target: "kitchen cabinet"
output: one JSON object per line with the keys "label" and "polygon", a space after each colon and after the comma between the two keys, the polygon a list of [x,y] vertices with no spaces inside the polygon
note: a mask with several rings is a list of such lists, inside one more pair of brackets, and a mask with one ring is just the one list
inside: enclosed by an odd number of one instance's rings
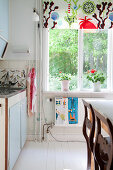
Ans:
{"label": "kitchen cabinet", "polygon": [[8,36],[9,24],[9,0],[0,0],[0,35],[2,36],[7,40],[8,40]]}
{"label": "kitchen cabinet", "polygon": [[9,108],[9,142],[8,146],[9,150],[8,148],[9,153],[8,162],[9,166],[8,164],[8,170],[12,170],[16,161],[17,160],[21,150],[23,147],[25,143],[26,139],[26,125],[27,117],[26,100],[26,96],[25,98],[21,100],[17,103],[13,105]]}
{"label": "kitchen cabinet", "polygon": [[20,139],[21,143],[20,142],[21,149],[22,149],[25,143],[26,139],[27,124],[27,123],[26,119],[27,121],[27,104],[26,106],[27,101],[25,97],[21,102],[20,104],[20,108],[21,110],[20,111],[21,115],[20,113],[20,118],[21,122],[20,120],[21,125],[20,123],[21,135],[21,141]]}
{"label": "kitchen cabinet", "polygon": [[16,161],[17,160],[21,150],[24,145],[26,141],[26,131],[27,113],[27,107],[26,96],[26,92],[25,90],[11,97],[7,98],[4,97],[2,100],[0,97],[0,105],[1,103],[0,112],[0,163],[0,170],[12,170]]}
{"label": "kitchen cabinet", "polygon": [[5,168],[5,144],[4,146],[5,142],[5,113],[4,115],[5,109],[5,100],[1,99],[0,100],[0,105],[1,103],[0,112],[0,170],[4,170]]}
{"label": "kitchen cabinet", "polygon": [[14,105],[15,106],[10,107],[9,116],[9,154],[10,166],[10,170],[12,170],[13,167],[19,155],[20,151],[20,102]]}

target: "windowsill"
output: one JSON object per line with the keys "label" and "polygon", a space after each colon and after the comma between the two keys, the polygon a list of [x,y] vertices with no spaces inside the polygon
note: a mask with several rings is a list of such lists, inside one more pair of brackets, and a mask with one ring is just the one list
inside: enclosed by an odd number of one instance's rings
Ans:
{"label": "windowsill", "polygon": [[61,96],[66,97],[77,97],[84,98],[85,97],[90,98],[94,97],[101,98],[101,97],[104,98],[108,97],[106,98],[113,97],[113,91],[105,90],[100,91],[102,92],[94,92],[90,90],[87,91],[70,91],[66,92],[62,91],[43,91],[43,95],[47,97],[55,97],[53,96],[58,97],[56,96],[61,97]]}

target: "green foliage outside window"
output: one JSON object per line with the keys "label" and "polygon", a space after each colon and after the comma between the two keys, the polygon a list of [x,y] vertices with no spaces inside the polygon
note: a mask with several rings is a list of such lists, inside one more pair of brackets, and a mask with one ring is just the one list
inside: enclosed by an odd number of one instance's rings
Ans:
{"label": "green foliage outside window", "polygon": [[70,73],[71,75],[76,74],[77,74],[78,66],[78,31],[76,30],[66,30],[62,29],[62,30],[57,29],[55,30],[50,30],[49,33],[49,67],[49,71],[52,76],[54,76],[60,71],[64,73]]}
{"label": "green foliage outside window", "polygon": [[92,86],[92,84],[88,82],[87,77],[87,70],[95,69],[99,72],[104,74],[105,80],[102,86],[102,88],[107,88],[107,66],[108,44],[108,32],[105,30],[98,30],[97,32],[91,33],[84,33],[83,40],[83,87],[86,88],[91,88]]}
{"label": "green foliage outside window", "polygon": [[57,29],[55,30],[50,30],[49,33],[49,86],[50,90],[56,91],[57,90],[61,90],[61,83],[59,80],[59,79],[58,75],[61,70],[62,73],[69,74],[70,74],[71,79],[70,84],[70,90],[76,89],[77,87],[77,80],[78,62],[78,30],[66,30],[62,29],[62,30]]}

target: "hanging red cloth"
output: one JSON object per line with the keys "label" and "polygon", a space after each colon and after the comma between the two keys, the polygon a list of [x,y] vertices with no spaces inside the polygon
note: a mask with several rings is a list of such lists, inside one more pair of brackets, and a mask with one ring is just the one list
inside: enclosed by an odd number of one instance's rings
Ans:
{"label": "hanging red cloth", "polygon": [[28,115],[31,116],[32,116],[35,111],[36,105],[35,107],[36,101],[36,77],[35,68],[32,68],[29,73],[28,76],[27,84],[28,96],[27,94],[28,100]]}

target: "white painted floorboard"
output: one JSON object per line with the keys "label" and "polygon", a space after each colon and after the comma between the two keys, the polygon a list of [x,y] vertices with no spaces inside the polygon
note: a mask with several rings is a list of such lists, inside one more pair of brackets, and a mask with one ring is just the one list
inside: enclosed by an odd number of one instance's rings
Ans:
{"label": "white painted floorboard", "polygon": [[87,161],[86,144],[86,143],[67,142],[51,142],[47,143],[45,142],[41,143],[35,142],[27,142],[24,147],[13,169],[14,170],[86,170]]}

